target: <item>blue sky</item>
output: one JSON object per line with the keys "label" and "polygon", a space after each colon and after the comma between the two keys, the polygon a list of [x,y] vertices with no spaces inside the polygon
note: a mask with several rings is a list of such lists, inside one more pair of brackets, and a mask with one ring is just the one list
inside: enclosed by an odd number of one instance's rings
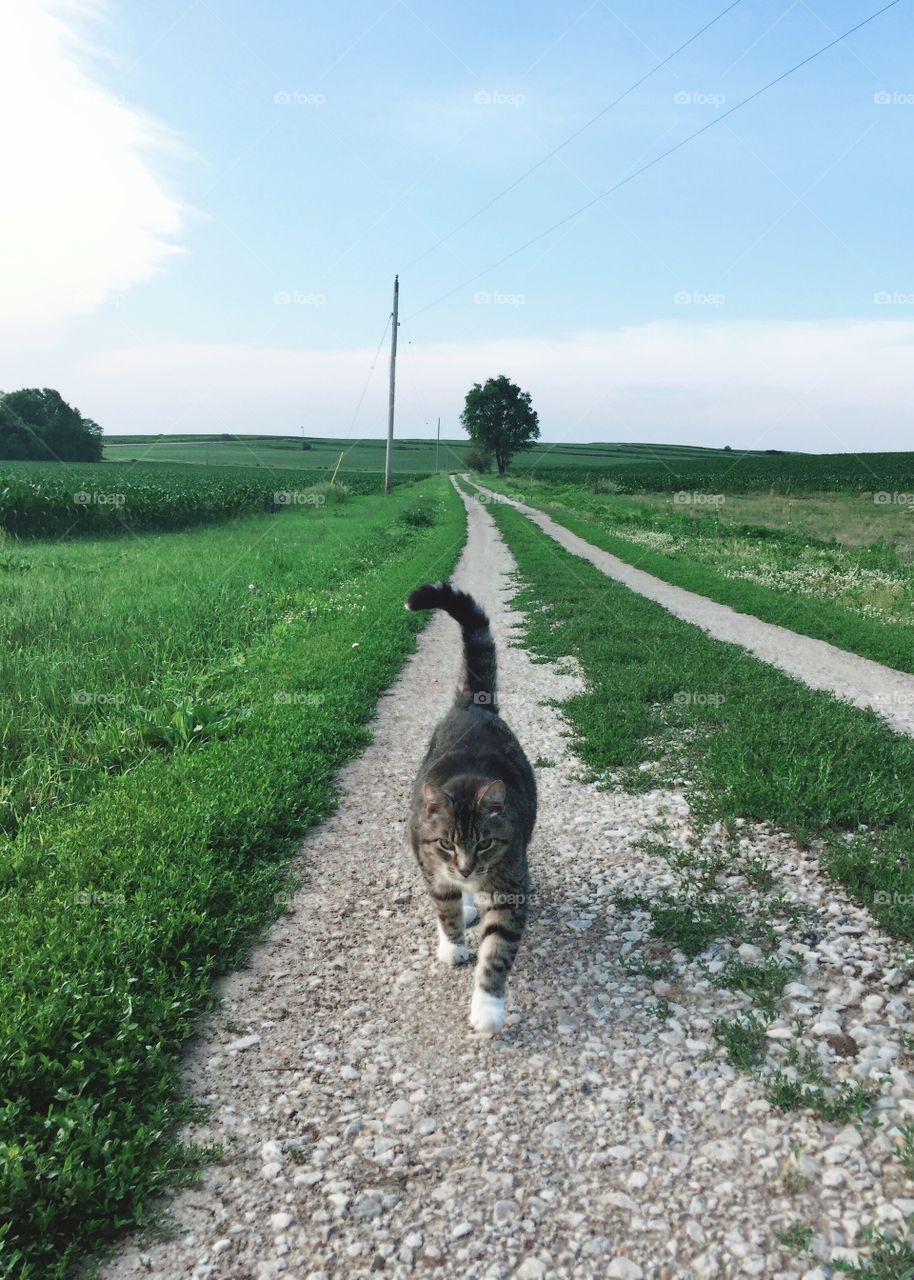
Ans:
{"label": "blue sky", "polygon": [[[905,2],[565,227],[489,273],[484,269],[879,7],[878,0],[807,4],[745,0],[642,87],[445,244],[435,243],[726,6],[710,3],[453,4],[374,0],[345,5],[227,0],[112,0],[103,6],[40,0],[37,7],[82,39],[30,27],[29,43],[54,47],[38,78],[74,68],[112,107],[132,113],[133,136],[113,128],[109,150],[96,156],[94,191],[71,190],[68,199],[116,206],[119,222],[104,242],[82,242],[80,226],[53,226],[56,252],[97,271],[61,298],[27,208],[15,251],[31,282],[47,272],[41,307],[17,333],[0,385],[55,384],[112,431],[189,429],[383,433],[384,367],[380,361],[357,421],[351,420],[387,316],[393,272],[401,272],[402,431],[422,435],[439,411],[451,431],[469,382],[503,371],[531,387],[546,438],[671,440],[818,449],[908,447],[914,307],[910,246],[914,96],[910,3]],[[121,234],[133,217],[142,229],[118,261]],[[78,156],[85,131],[66,140],[67,154]],[[48,125],[31,154],[55,145]]]}

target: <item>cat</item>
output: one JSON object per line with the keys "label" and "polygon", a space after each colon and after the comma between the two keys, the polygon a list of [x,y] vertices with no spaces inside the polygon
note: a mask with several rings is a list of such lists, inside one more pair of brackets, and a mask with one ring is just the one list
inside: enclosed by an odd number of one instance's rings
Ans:
{"label": "cat", "polygon": [[463,645],[463,666],[452,708],[436,726],[412,791],[409,829],[413,849],[438,916],[438,960],[453,966],[469,960],[464,928],[483,915],[469,1022],[474,1031],[494,1035],[505,1023],[505,985],[516,956],[527,919],[529,888],[527,850],[536,819],[537,797],[534,773],[517,739],[499,713],[496,692],[496,650],[487,614],[470,595],[442,582],[420,586],[407,597],[406,608],[415,611],[441,608],[461,625]]}

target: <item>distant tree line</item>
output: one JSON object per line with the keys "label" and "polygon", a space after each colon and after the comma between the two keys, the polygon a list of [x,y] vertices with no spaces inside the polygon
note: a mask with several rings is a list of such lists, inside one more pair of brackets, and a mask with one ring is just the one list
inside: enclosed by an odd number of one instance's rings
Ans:
{"label": "distant tree line", "polygon": [[0,460],[55,460],[69,462],[98,462],[102,457],[101,426],[68,404],[54,389],[27,388],[0,395]]}

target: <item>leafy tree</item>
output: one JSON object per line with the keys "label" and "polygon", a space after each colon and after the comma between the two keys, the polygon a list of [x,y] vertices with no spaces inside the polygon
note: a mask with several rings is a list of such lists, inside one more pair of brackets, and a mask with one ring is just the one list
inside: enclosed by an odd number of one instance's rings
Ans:
{"label": "leafy tree", "polygon": [[101,427],[64,401],[57,390],[29,388],[5,394],[0,397],[0,458],[72,461],[100,461],[102,456]]}
{"label": "leafy tree", "polygon": [[481,474],[487,473],[490,469],[492,464],[492,454],[484,449],[473,447],[466,451],[462,456],[462,461],[468,469]]}
{"label": "leafy tree", "polygon": [[461,423],[477,448],[494,455],[499,475],[503,475],[512,457],[519,451],[528,448],[539,435],[538,414],[532,409],[530,393],[522,391],[503,374],[496,378],[491,378],[483,385],[475,384],[466,397],[465,407],[461,416]]}

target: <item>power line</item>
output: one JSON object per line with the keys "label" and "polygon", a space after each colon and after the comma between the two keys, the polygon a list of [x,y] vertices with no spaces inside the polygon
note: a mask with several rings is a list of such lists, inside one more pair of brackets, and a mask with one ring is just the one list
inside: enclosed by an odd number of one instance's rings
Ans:
{"label": "power line", "polygon": [[532,174],[631,94],[743,1],[734,0],[730,4],[663,59],[650,68],[647,72],[513,181],[419,255],[408,262],[404,268],[405,271],[422,260],[525,181]]}
{"label": "power line", "polygon": [[367,375],[356,407],[344,438],[348,438],[354,427],[369,387],[386,334],[392,318],[392,312],[388,317]]}
{"label": "power line", "polygon": [[475,282],[579,216],[703,134],[721,123],[727,118],[898,4],[902,0],[890,0],[890,2],[841,34],[701,127],[578,208],[468,279],[409,316],[407,322],[433,308]]}

